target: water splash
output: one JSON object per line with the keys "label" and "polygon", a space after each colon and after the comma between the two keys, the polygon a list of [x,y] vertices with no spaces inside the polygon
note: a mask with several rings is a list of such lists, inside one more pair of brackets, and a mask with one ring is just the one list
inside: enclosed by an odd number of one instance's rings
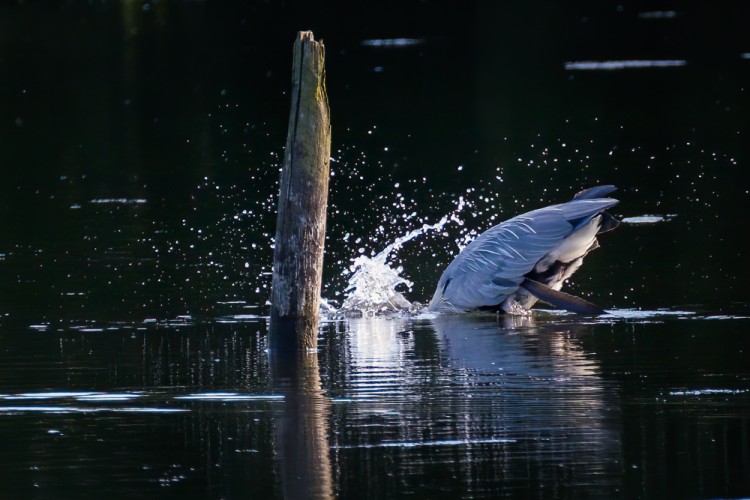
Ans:
{"label": "water splash", "polygon": [[412,304],[397,288],[403,284],[409,291],[414,284],[400,274],[404,271],[402,266],[392,267],[392,263],[389,259],[401,249],[403,245],[417,237],[430,231],[441,231],[449,222],[464,224],[459,215],[467,204],[464,198],[460,197],[454,210],[434,224],[423,224],[421,228],[414,229],[397,238],[380,252],[372,257],[361,255],[354,259],[349,269],[351,274],[348,280],[348,285],[345,291],[347,295],[338,313],[343,315],[360,314],[367,316],[392,312],[417,310],[422,306],[417,303]]}

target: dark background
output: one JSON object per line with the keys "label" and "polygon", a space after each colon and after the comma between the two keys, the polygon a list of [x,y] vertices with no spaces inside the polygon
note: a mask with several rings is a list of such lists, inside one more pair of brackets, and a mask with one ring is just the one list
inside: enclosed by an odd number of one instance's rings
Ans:
{"label": "dark background", "polygon": [[[750,49],[745,23],[750,9],[745,2],[693,2],[677,6],[619,2],[323,2],[22,2],[0,8],[0,30],[0,165],[4,178],[0,193],[2,301],[50,318],[68,315],[68,304],[58,304],[67,282],[86,290],[93,300],[82,306],[94,315],[106,309],[128,316],[210,312],[217,298],[237,296],[262,304],[267,297],[278,171],[286,132],[291,43],[297,29],[310,29],[326,43],[328,86],[333,121],[334,155],[325,297],[339,300],[347,265],[360,248],[377,252],[393,239],[420,224],[400,218],[414,210],[424,222],[436,222],[463,195],[479,207],[462,215],[466,226],[446,228],[451,237],[428,236],[401,251],[406,276],[416,283],[411,298],[426,301],[437,276],[457,249],[452,240],[470,229],[480,230],[522,211],[567,199],[581,187],[607,182],[620,186],[618,215],[677,214],[673,221],[653,227],[625,227],[604,240],[604,247],[576,278],[594,297],[613,292],[608,307],[667,307],[690,303],[723,311],[748,302],[745,235],[736,228],[748,199],[745,140],[748,107],[746,85],[750,63],[741,55]],[[566,61],[675,59],[687,61],[684,67],[570,72]],[[366,39],[414,38],[414,45],[381,47],[362,44]],[[92,199],[146,200],[137,204],[91,204]],[[480,196],[493,200],[483,210]]]}

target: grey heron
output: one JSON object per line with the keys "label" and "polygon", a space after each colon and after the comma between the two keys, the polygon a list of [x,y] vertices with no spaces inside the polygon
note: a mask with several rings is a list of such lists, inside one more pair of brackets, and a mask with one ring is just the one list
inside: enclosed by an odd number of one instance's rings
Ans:
{"label": "grey heron", "polygon": [[539,300],[570,311],[583,314],[604,314],[603,309],[583,299],[561,292],[562,283],[576,272],[589,252],[599,247],[597,235],[615,229],[620,223],[605,211],[617,204],[618,200],[606,196],[617,189],[611,185],[601,185],[584,190],[575,195],[571,201],[539,209],[514,217],[487,230],[465,247],[443,272],[429,306],[430,311],[455,312],[488,309],[519,315],[528,314],[531,307]]}

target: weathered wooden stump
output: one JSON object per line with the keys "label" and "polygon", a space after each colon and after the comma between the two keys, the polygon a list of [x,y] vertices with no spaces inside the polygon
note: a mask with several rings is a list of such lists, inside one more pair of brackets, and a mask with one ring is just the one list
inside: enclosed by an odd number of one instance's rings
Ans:
{"label": "weathered wooden stump", "polygon": [[324,51],[323,43],[314,41],[313,32],[298,32],[293,52],[291,107],[287,139],[281,174],[274,257],[270,320],[270,346],[272,350],[296,350],[316,347],[319,301],[321,287],[328,189],[331,135],[330,116],[325,84]]}

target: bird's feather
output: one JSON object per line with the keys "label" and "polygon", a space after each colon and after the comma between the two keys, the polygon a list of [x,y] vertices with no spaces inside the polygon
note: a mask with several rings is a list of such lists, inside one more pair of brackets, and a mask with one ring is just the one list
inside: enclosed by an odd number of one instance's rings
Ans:
{"label": "bird's feather", "polygon": [[[601,218],[593,219],[619,202],[614,198],[596,198],[597,195],[613,192],[614,186],[598,186],[581,192],[572,200],[566,203],[546,207],[517,216],[493,227],[483,233],[467,246],[448,266],[441,277],[430,305],[430,310],[469,310],[497,306],[517,291],[526,277],[543,258],[551,256],[557,258],[553,251],[559,248],[571,259],[589,250],[601,225]],[[579,230],[592,233],[576,239],[567,240],[567,247],[562,243]],[[598,224],[591,230],[592,223]]]}

